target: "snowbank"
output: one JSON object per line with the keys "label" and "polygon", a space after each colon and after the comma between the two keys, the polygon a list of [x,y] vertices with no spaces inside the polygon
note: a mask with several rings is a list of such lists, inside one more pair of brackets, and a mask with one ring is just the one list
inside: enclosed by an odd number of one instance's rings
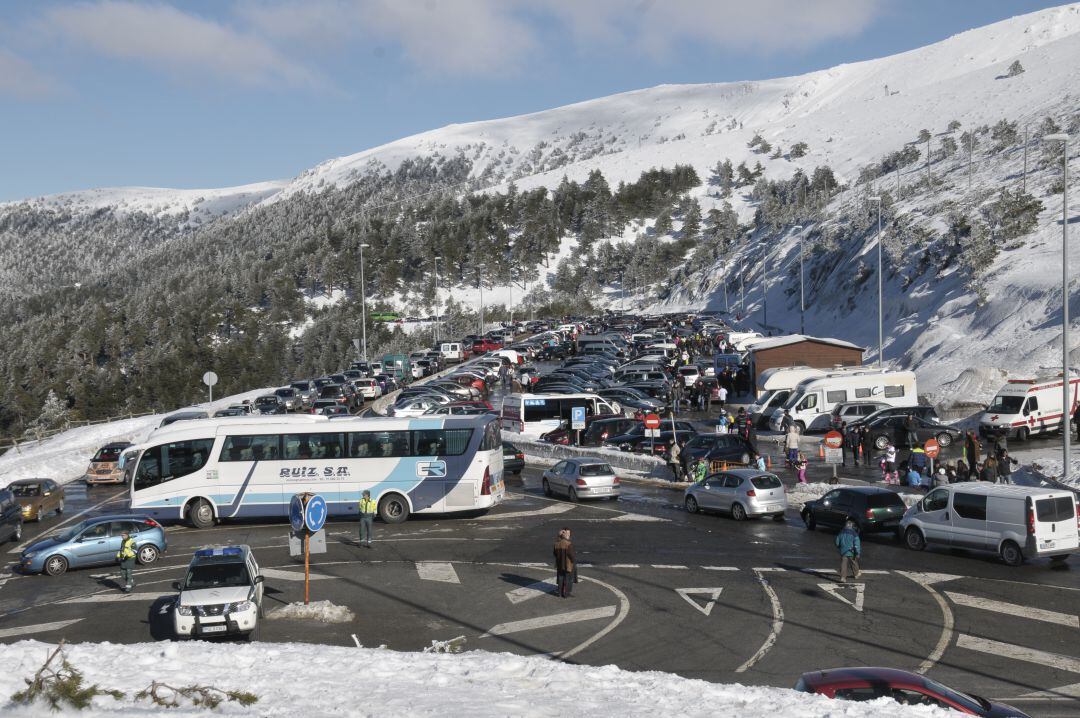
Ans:
{"label": "snowbank", "polygon": [[[1039,484],[1041,479],[1049,479],[1060,482],[1063,477],[1063,463],[1060,456],[1053,457],[1037,457],[1013,472],[1012,480],[1016,483],[1033,484]],[[1064,483],[1080,489],[1080,458],[1074,456],[1070,463],[1070,479]]]}
{"label": "snowbank", "polygon": [[349,608],[334,604],[327,600],[305,604],[301,602],[293,602],[274,610],[267,615],[267,619],[272,620],[290,619],[295,620],[312,620],[327,623],[348,623],[355,620],[355,615]]}
{"label": "snowbank", "polygon": [[[572,665],[541,658],[473,651],[459,654],[401,653],[388,650],[290,644],[221,644],[167,642],[135,645],[83,644],[68,647],[68,660],[85,675],[86,683],[127,693],[126,699],[95,698],[91,709],[53,714],[98,718],[115,715],[122,710],[125,716],[162,716],[162,708],[129,698],[155,679],[177,687],[199,684],[254,693],[259,701],[246,708],[233,703],[222,704],[219,713],[236,716],[474,716],[736,716],[740,718],[878,718],[945,717],[954,714],[938,708],[905,707],[883,698],[871,703],[838,702],[781,688],[714,684],[658,672],[628,672],[612,666],[597,667]],[[41,666],[51,646],[33,640],[0,646],[0,658],[6,669],[0,675],[0,695],[6,700]],[[13,707],[5,704],[4,715],[20,718],[50,714],[42,705]],[[166,712],[178,718],[212,715],[209,711],[180,707]]]}

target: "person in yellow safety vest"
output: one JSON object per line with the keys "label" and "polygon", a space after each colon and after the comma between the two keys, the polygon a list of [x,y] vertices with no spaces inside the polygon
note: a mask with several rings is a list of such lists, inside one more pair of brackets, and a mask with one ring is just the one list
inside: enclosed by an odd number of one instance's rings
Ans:
{"label": "person in yellow safety vest", "polygon": [[122,532],[122,541],[120,549],[117,554],[117,559],[120,563],[121,575],[125,583],[124,592],[131,593],[134,586],[133,572],[137,553],[135,540],[131,537],[127,531]]}
{"label": "person in yellow safety vest", "polygon": [[373,521],[377,510],[377,502],[371,498],[370,491],[364,489],[359,505],[360,522],[359,529],[359,540],[360,544],[368,548],[372,548]]}

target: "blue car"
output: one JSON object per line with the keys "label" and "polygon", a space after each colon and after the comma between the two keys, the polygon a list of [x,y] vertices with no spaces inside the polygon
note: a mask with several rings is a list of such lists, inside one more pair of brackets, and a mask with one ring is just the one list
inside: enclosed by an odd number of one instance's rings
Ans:
{"label": "blue car", "polygon": [[19,570],[25,573],[42,573],[52,576],[59,576],[69,569],[118,563],[116,556],[120,549],[123,531],[127,531],[136,540],[137,560],[142,565],[152,564],[168,548],[164,528],[156,520],[144,515],[118,515],[90,518],[34,543],[22,552],[19,563]]}

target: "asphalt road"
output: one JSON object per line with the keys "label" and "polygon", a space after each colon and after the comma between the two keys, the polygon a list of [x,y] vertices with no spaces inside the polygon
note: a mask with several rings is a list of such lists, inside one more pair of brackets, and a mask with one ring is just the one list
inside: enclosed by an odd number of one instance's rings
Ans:
{"label": "asphalt road", "polygon": [[[615,664],[630,670],[663,670],[712,681],[791,686],[803,671],[845,665],[882,665],[922,671],[949,685],[1016,704],[1037,716],[1080,716],[1080,558],[1060,568],[1041,560],[1010,569],[992,557],[957,551],[912,552],[884,538],[864,538],[864,574],[858,584],[838,587],[832,534],[806,531],[793,509],[782,524],[767,520],[738,523],[724,516],[686,514],[677,489],[626,482],[620,501],[577,505],[540,495],[538,467],[529,467],[520,479],[510,479],[508,500],[485,516],[418,518],[393,527],[377,523],[374,549],[355,546],[356,524],[344,522],[328,524],[328,553],[313,557],[312,598],[348,606],[357,614],[353,623],[332,625],[288,620],[263,620],[255,640],[355,645],[415,650],[463,636],[463,648],[545,655],[593,665]],[[288,556],[286,523],[228,523],[203,532],[179,525],[168,527],[169,550],[156,564],[138,569],[135,594],[120,594],[116,566],[71,571],[60,578],[0,574],[0,641],[45,640],[136,642],[170,639],[171,582],[181,579],[194,549],[207,545],[249,543],[266,574],[266,610],[303,598],[303,564]],[[27,540],[84,516],[123,508],[117,489],[68,486],[68,512],[27,526]],[[571,527],[582,569],[572,599],[551,595],[551,549],[556,530]],[[11,563],[18,557],[11,544],[2,547]]]}

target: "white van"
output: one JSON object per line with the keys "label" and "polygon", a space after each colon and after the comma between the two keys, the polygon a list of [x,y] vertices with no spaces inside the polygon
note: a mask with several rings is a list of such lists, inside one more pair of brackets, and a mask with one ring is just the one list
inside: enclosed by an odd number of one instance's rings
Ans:
{"label": "white van", "polygon": [[733,345],[740,352],[739,346],[742,342],[748,339],[759,338],[763,336],[761,333],[753,331],[739,332],[728,332],[727,341]]}
{"label": "white van", "polygon": [[757,383],[757,400],[747,408],[757,428],[766,428],[774,410],[784,405],[792,392],[802,381],[827,375],[825,370],[804,366],[778,367],[767,369],[759,375]]}
{"label": "white van", "polygon": [[1049,557],[1058,562],[1066,560],[1080,546],[1080,522],[1075,495],[1071,491],[976,482],[965,482],[935,489],[906,512],[900,523],[900,532],[908,547],[916,551],[932,545],[972,549],[997,553],[1007,565],[1017,566],[1026,559]]}
{"label": "white van", "polygon": [[547,394],[515,393],[504,397],[500,413],[501,427],[504,431],[540,434],[557,428],[563,423],[569,423],[572,416],[572,408],[584,406],[586,417],[602,414],[618,415],[622,413],[621,405],[593,394]]}
{"label": "white van", "polygon": [[832,411],[837,404],[853,401],[868,400],[878,401],[891,406],[904,407],[917,405],[917,389],[915,373],[908,371],[897,371],[881,369],[861,368],[831,372],[823,376],[804,380],[793,391],[784,405],[774,410],[770,417],[769,428],[780,432],[785,409],[789,412],[800,432],[830,429]]}
{"label": "white van", "polygon": [[[1025,440],[1031,435],[1060,431],[1062,423],[1063,381],[1060,373],[1055,376],[1036,379],[1025,379],[1011,380],[1001,388],[985,412],[981,415],[979,423],[980,433],[985,437],[1003,434],[1010,438],[1015,437],[1020,440]],[[1070,380],[1071,405],[1068,415],[1073,416],[1076,410],[1080,388],[1080,376],[1072,376]]]}
{"label": "white van", "polygon": [[443,342],[440,347],[440,352],[447,363],[452,362],[461,362],[468,358],[468,353],[461,343],[457,342]]}

